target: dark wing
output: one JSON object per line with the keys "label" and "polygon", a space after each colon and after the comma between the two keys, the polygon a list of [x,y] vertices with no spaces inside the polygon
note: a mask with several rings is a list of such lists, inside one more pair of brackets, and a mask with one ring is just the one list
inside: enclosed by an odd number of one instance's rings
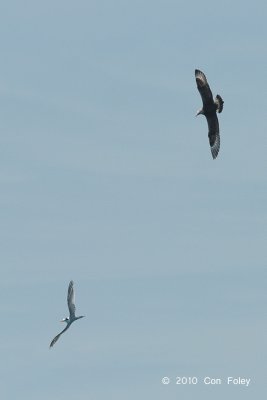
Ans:
{"label": "dark wing", "polygon": [[199,70],[196,69],[195,71],[195,75],[197,86],[197,87],[202,98],[203,104],[204,107],[209,105],[214,104],[212,92],[211,91],[205,75],[204,74],[204,73]]}
{"label": "dark wing", "polygon": [[70,281],[68,289],[67,301],[70,315],[70,319],[71,321],[74,317],[75,319],[75,310],[76,312],[75,302],[74,287],[73,289],[74,282],[72,281]]}
{"label": "dark wing", "polygon": [[50,348],[53,347],[53,346],[57,341],[61,335],[63,333],[68,329],[70,325],[68,325],[56,336],[55,337],[51,342],[50,344]]}
{"label": "dark wing", "polygon": [[213,159],[215,159],[218,155],[220,148],[220,141],[219,128],[219,124],[216,112],[214,112],[214,114],[208,116],[207,119],[209,131],[208,135]]}
{"label": "dark wing", "polygon": [[217,112],[220,113],[222,112],[223,108],[224,101],[223,100],[221,96],[220,95],[216,95],[215,99],[215,103],[217,108]]}

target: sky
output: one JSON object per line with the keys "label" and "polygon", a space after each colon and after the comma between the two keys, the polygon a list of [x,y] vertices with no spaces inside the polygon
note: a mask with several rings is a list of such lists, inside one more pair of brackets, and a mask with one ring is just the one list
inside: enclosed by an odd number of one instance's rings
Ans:
{"label": "sky", "polygon": [[[267,62],[266,39],[266,1],[236,2],[151,0],[123,1],[14,1],[0,5],[0,134],[1,308],[1,355],[0,378],[1,396],[7,400],[63,400],[149,399],[158,400],[191,399],[210,400],[262,398],[266,391],[266,242],[267,202],[266,179],[267,164],[266,79]],[[220,114],[221,148],[218,158],[213,160],[210,152],[205,117],[195,115],[201,104],[194,77],[195,67],[206,73],[213,95],[220,94],[224,100],[224,111]],[[58,321],[68,315],[66,300],[67,287],[72,278],[75,286],[77,314],[87,316],[76,322],[50,350],[50,341],[64,327]],[[227,377],[250,378],[250,386],[227,384]],[[197,377],[197,384],[176,384],[177,377]],[[204,385],[204,377],[221,378],[221,385]],[[171,379],[168,385],[161,384],[163,376]]]}

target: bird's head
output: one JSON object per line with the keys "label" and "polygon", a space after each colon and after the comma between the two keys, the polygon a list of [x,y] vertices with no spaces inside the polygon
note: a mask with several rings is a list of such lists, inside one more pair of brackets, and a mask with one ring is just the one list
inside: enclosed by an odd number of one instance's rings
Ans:
{"label": "bird's head", "polygon": [[203,109],[199,109],[201,110],[198,110],[195,116],[197,116],[203,114]]}
{"label": "bird's head", "polygon": [[63,319],[59,322],[64,322],[68,323],[69,322],[69,318],[67,317]]}

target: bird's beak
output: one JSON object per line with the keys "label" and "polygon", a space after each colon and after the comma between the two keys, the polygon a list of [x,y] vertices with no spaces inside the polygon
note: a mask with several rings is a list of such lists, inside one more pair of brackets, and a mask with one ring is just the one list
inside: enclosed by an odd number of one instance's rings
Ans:
{"label": "bird's beak", "polygon": [[60,322],[66,322],[64,320],[60,320]]}

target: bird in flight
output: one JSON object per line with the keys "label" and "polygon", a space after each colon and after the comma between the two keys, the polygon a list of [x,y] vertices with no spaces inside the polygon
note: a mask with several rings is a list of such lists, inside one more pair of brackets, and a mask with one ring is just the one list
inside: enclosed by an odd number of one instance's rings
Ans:
{"label": "bird in flight", "polygon": [[221,113],[223,109],[224,102],[220,95],[217,95],[214,99],[205,75],[204,73],[196,69],[195,72],[195,76],[198,89],[202,99],[203,105],[202,109],[197,112],[196,116],[202,114],[206,117],[208,125],[208,134],[211,151],[213,159],[217,158],[220,148],[220,143],[219,124],[216,112]]}
{"label": "bird in flight", "polygon": [[66,327],[52,340],[50,344],[50,348],[54,345],[62,334],[63,333],[69,328],[72,323],[78,319],[85,317],[83,316],[76,317],[75,314],[76,307],[75,306],[75,297],[73,285],[74,285],[73,281],[71,280],[69,284],[67,297],[67,301],[69,310],[69,317],[67,317],[60,321],[61,322],[66,322]]}

